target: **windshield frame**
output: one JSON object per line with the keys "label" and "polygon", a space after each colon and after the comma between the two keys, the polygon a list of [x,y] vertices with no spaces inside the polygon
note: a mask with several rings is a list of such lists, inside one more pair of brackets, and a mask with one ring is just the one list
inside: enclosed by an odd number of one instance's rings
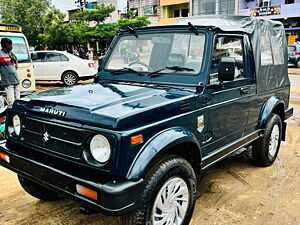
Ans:
{"label": "windshield frame", "polygon": [[22,61],[18,60],[18,62],[19,64],[24,63],[32,63],[30,49],[29,51],[29,46],[27,40],[25,36],[21,36],[7,35],[6,34],[4,35],[0,34],[0,37],[11,38],[21,38],[23,39],[26,46],[26,50],[28,55],[28,59],[26,60],[20,60]]}
{"label": "windshield frame", "polygon": [[[147,74],[152,72],[142,72],[146,76],[140,77],[135,74],[130,72],[122,74],[122,76],[115,76],[110,73],[117,70],[105,69],[109,62],[110,62],[113,51],[118,44],[121,38],[125,36],[134,36],[128,32],[124,32],[120,34],[115,38],[110,47],[101,65],[99,75],[100,79],[119,81],[133,82],[152,83],[169,84],[191,86],[196,86],[200,82],[206,82],[206,76],[202,74],[208,70],[208,61],[211,54],[209,50],[211,45],[211,40],[213,36],[212,32],[205,28],[202,27],[197,29],[197,32],[204,35],[205,40],[202,63],[200,71],[196,71],[195,74],[187,73],[177,73],[177,75],[175,71],[165,72],[161,72],[157,74],[161,75],[154,78],[147,77]],[[190,30],[188,26],[173,26],[169,27],[152,27],[140,29],[137,29],[137,35],[147,34],[166,33],[188,33],[196,35],[193,31]]]}

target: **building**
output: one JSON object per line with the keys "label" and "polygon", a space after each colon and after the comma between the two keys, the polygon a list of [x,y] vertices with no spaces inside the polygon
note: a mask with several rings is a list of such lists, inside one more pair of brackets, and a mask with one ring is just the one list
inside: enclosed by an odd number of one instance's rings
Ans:
{"label": "building", "polygon": [[[106,6],[113,5],[116,9],[111,15],[110,17],[106,18],[106,21],[105,19],[104,24],[115,23],[117,23],[120,18],[120,13],[118,10],[118,4],[117,0],[96,0],[98,1],[94,1],[88,2],[83,10],[94,10],[98,4],[103,4]],[[74,22],[76,19],[74,15],[82,9],[79,8],[74,9],[68,10],[68,14],[66,20],[67,21]],[[97,23],[94,22],[90,23],[90,26],[95,26],[96,24]]]}
{"label": "building", "polygon": [[120,18],[120,11],[118,9],[118,1],[116,0],[97,0],[96,3],[99,4],[104,4],[106,6],[113,5],[115,7],[115,11],[111,14],[111,16],[104,21],[105,24],[110,23],[117,23]]}
{"label": "building", "polygon": [[160,0],[128,0],[128,9],[134,12],[135,12],[135,16],[140,17],[147,16],[149,19],[151,23],[151,25],[157,25],[159,24],[159,20],[161,16]]}
{"label": "building", "polygon": [[192,15],[196,16],[199,15],[219,14],[223,14],[234,15],[238,14],[238,5],[239,1],[237,0],[191,0],[190,6],[191,4],[192,8]]}
{"label": "building", "polygon": [[160,25],[167,25],[174,24],[178,18],[182,17],[186,17],[191,16],[190,11],[190,0],[160,0],[161,10],[162,13],[161,14]]}
{"label": "building", "polygon": [[266,17],[267,18],[280,21],[284,24],[287,35],[288,44],[294,44],[296,38],[300,38],[300,0],[240,0],[239,5],[239,15],[256,16]]}

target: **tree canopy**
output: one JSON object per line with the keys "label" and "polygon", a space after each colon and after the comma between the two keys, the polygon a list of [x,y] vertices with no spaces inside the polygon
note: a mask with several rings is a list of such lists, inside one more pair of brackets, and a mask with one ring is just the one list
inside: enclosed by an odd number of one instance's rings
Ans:
{"label": "tree canopy", "polygon": [[0,5],[0,13],[2,16],[2,22],[6,23],[17,24],[22,26],[24,33],[28,39],[29,45],[36,47],[40,47],[47,46],[52,47],[63,46],[64,50],[70,45],[78,45],[83,44],[89,41],[99,41],[102,45],[107,46],[117,34],[118,30],[123,30],[129,27],[135,28],[149,25],[150,23],[147,17],[142,17],[134,19],[129,15],[129,19],[124,19],[120,20],[116,23],[110,24],[104,24],[106,19],[115,11],[115,7],[111,5],[105,6],[103,3],[98,5],[95,10],[86,10],[75,14],[76,20],[71,22],[64,22],[65,15],[51,5],[51,0],[20,0],[16,1],[8,0],[1,0]]}
{"label": "tree canopy", "polygon": [[16,1],[8,0],[1,0],[0,5],[1,12],[2,18],[2,22],[6,23],[17,24],[22,26],[23,31],[27,38],[30,44],[34,46],[41,44],[39,39],[37,38],[39,34],[43,32],[43,18],[51,8],[50,0],[20,0]]}

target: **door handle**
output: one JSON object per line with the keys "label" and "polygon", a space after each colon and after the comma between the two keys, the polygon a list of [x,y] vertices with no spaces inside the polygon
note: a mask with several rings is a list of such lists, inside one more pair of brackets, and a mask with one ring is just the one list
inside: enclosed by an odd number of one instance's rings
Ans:
{"label": "door handle", "polygon": [[240,89],[242,94],[248,94],[249,93],[249,89],[247,88],[242,88]]}

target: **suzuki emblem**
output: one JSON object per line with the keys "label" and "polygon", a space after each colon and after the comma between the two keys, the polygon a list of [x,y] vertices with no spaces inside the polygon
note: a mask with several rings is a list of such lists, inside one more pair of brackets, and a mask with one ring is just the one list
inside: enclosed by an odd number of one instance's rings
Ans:
{"label": "suzuki emblem", "polygon": [[43,139],[42,137],[43,141],[44,142],[45,142],[49,141],[51,136],[50,135],[48,132],[45,132],[43,135]]}

